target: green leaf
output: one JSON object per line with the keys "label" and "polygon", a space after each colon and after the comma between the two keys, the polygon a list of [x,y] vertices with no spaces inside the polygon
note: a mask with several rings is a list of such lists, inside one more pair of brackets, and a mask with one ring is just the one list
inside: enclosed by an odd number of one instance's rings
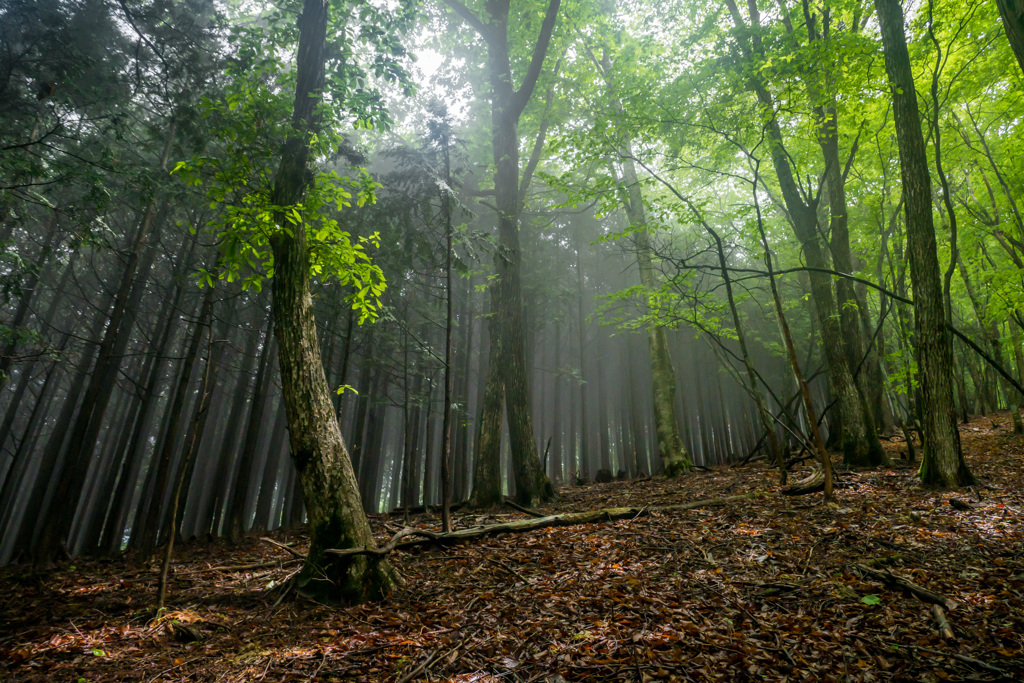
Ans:
{"label": "green leaf", "polygon": [[874,594],[870,594],[861,598],[861,603],[868,605],[877,605],[882,602],[880,597]]}

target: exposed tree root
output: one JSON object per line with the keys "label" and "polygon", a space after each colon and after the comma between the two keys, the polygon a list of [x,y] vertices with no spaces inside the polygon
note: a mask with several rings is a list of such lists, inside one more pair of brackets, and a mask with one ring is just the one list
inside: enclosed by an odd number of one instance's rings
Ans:
{"label": "exposed tree root", "polygon": [[[385,556],[396,550],[424,545],[456,543],[467,540],[505,533],[522,533],[546,528],[579,525],[604,521],[614,521],[645,516],[655,512],[676,512],[702,508],[722,506],[737,502],[752,500],[758,494],[744,494],[719,498],[700,500],[682,504],[668,506],[613,508],[552,515],[536,518],[457,530],[447,533],[437,533],[420,529],[406,528],[400,531],[382,548],[365,548],[327,549],[325,553],[337,556],[364,555]],[[420,537],[408,540],[401,540],[412,536]]]}

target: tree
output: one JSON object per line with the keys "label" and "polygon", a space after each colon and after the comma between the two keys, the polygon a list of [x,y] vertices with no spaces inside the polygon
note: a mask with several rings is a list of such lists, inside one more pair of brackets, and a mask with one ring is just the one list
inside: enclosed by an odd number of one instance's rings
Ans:
{"label": "tree", "polygon": [[897,141],[899,147],[911,278],[914,286],[914,322],[916,351],[923,402],[921,407],[923,454],[920,474],[924,484],[947,487],[966,485],[974,481],[963,457],[956,421],[953,394],[953,364],[952,339],[946,321],[932,212],[930,176],[910,58],[906,40],[902,8],[898,0],[875,0],[884,51],[886,70],[889,76]]}
{"label": "tree", "polygon": [[[357,38],[383,52],[374,63],[376,74],[401,82],[405,75],[398,62],[404,52],[393,34],[403,24],[358,1],[343,6],[345,16],[333,16],[330,0],[305,0],[297,25],[298,37],[290,118],[285,116],[288,89],[269,89],[268,82],[289,83],[278,54],[293,39],[280,14],[272,15],[267,32],[256,28],[242,35],[229,89],[222,101],[210,103],[210,112],[221,119],[221,142],[227,146],[220,158],[200,157],[177,165],[190,183],[199,184],[209,170],[208,195],[223,205],[223,216],[215,226],[222,236],[223,278],[243,278],[244,286],[259,286],[262,272],[240,275],[245,266],[259,264],[271,275],[272,311],[291,454],[302,489],[310,532],[310,549],[298,582],[302,592],[352,603],[386,595],[396,580],[388,562],[331,555],[330,550],[374,545],[348,451],[343,441],[327,383],[313,310],[310,274],[319,274],[353,286],[352,302],[364,320],[374,314],[384,284],[381,269],[371,264],[361,241],[355,244],[328,210],[350,207],[354,192],[360,205],[372,200],[374,184],[365,171],[343,178],[336,171],[320,172],[316,165],[340,147],[336,128],[345,113],[337,105],[347,106],[365,126],[388,121],[377,99],[360,100],[362,93],[348,90],[357,77],[367,78],[360,64],[339,63],[351,48],[351,34],[342,30],[350,14],[358,13],[363,22]],[[258,145],[268,129],[286,137],[270,183],[273,159]],[[329,25],[333,44],[331,78],[327,78]],[[324,91],[330,90],[334,106],[326,106]],[[213,274],[202,275],[209,284]]]}
{"label": "tree", "polygon": [[1024,71],[1024,0],[996,0],[1006,33],[1007,37],[1022,71]]}
{"label": "tree", "polygon": [[[496,363],[490,363],[487,371],[493,375],[493,385],[487,390],[493,404],[503,392],[507,414],[518,503],[531,506],[535,500],[547,500],[553,496],[553,488],[540,465],[534,433],[527,373],[522,306],[519,222],[523,201],[520,191],[519,142],[518,126],[520,117],[531,97],[541,73],[562,0],[550,0],[522,84],[515,88],[509,46],[509,17],[511,0],[487,0],[483,12],[477,15],[458,0],[446,0],[447,4],[485,40],[488,53],[488,75],[492,91],[492,146],[495,171],[494,183],[500,248],[494,257],[498,278],[491,337]],[[482,428],[488,430],[500,429],[500,406],[496,418]]]}

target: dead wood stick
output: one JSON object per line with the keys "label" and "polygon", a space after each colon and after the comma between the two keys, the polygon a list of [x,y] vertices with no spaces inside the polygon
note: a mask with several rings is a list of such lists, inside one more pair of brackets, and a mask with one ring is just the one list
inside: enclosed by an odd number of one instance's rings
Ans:
{"label": "dead wood stick", "polygon": [[485,558],[488,561],[516,577],[524,583],[529,585],[529,581],[521,573],[501,562],[492,558]]}
{"label": "dead wood stick", "polygon": [[504,498],[503,502],[507,505],[530,516],[540,518],[545,516],[545,514],[520,505],[508,498]]}
{"label": "dead wood stick", "polygon": [[416,677],[432,663],[440,651],[435,649],[423,662],[401,678],[397,683],[407,683]]}
{"label": "dead wood stick", "polygon": [[953,658],[965,663],[976,666],[997,674],[1006,675],[1005,671],[995,666],[969,656],[964,655],[952,652],[945,652],[915,645],[907,644],[902,646],[908,647],[935,655]]}
{"label": "dead wood stick", "polygon": [[291,554],[301,560],[306,560],[306,556],[290,547],[266,537],[260,537],[260,540],[279,548]]}
{"label": "dead wood stick", "polygon": [[236,565],[230,566],[216,566],[207,568],[199,571],[243,571],[253,569],[258,569],[274,567],[282,567],[298,561],[305,558],[292,558],[292,559]]}
{"label": "dead wood stick", "polygon": [[901,576],[894,574],[888,570],[884,571],[874,569],[859,563],[854,566],[860,571],[884,583],[897,586],[913,594],[924,602],[940,605],[951,611],[957,607],[957,603],[947,597],[923,587]]}
{"label": "dead wood stick", "polygon": [[951,640],[955,639],[954,633],[942,607],[937,604],[932,604],[931,609],[931,613],[936,620],[939,632],[946,640]]}
{"label": "dead wood stick", "polygon": [[719,507],[733,503],[753,500],[758,494],[743,494],[713,499],[700,500],[682,504],[652,507],[610,508],[580,512],[559,514],[536,518],[456,530],[448,533],[436,533],[418,529],[410,530],[408,534],[423,537],[399,542],[393,541],[383,548],[360,548],[328,549],[323,552],[337,556],[366,555],[384,556],[396,550],[425,545],[454,543],[502,533],[523,533],[541,529],[629,519],[649,515],[655,512],[678,512],[702,508]]}

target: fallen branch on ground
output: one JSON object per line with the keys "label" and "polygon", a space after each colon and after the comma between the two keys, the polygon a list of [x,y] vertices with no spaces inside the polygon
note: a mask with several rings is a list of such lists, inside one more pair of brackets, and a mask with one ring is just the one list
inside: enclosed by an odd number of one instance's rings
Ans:
{"label": "fallen branch on ground", "polygon": [[508,498],[504,498],[503,503],[519,511],[534,517],[541,518],[545,516],[545,514],[520,505]]}
{"label": "fallen branch on ground", "polygon": [[261,537],[260,540],[279,548],[291,554],[295,557],[301,560],[306,560],[306,556],[303,554],[284,544],[278,542],[266,537]]}
{"label": "fallen branch on ground", "polygon": [[942,607],[936,603],[931,606],[931,613],[936,620],[938,629],[940,633],[945,639],[950,640],[955,639],[955,635]]}
{"label": "fallen branch on ground", "polygon": [[825,476],[823,470],[817,469],[808,477],[795,483],[781,491],[782,495],[789,496],[794,496],[805,495],[823,491],[825,482]]}
{"label": "fallen branch on ground", "polygon": [[[718,507],[737,502],[752,500],[757,494],[743,494],[713,499],[700,500],[676,505],[649,507],[612,508],[554,515],[491,525],[466,528],[446,533],[438,533],[420,529],[406,528],[394,536],[388,544],[381,548],[365,548],[327,549],[325,553],[337,556],[365,555],[384,556],[396,550],[424,545],[456,543],[467,540],[504,533],[522,533],[547,528],[579,525],[607,521],[615,521],[646,516],[656,512],[678,512],[701,508]],[[399,539],[410,536],[421,537],[403,541]]]}
{"label": "fallen branch on ground", "polygon": [[201,571],[221,571],[228,572],[243,571],[257,569],[283,567],[299,561],[305,558],[293,558],[291,559],[270,561],[228,566],[217,566],[205,568]]}
{"label": "fallen branch on ground", "polygon": [[886,570],[873,569],[863,564],[859,563],[854,566],[858,571],[884,583],[897,586],[911,593],[923,601],[942,606],[951,611],[957,607],[957,603],[949,598],[914,583],[910,580]]}

